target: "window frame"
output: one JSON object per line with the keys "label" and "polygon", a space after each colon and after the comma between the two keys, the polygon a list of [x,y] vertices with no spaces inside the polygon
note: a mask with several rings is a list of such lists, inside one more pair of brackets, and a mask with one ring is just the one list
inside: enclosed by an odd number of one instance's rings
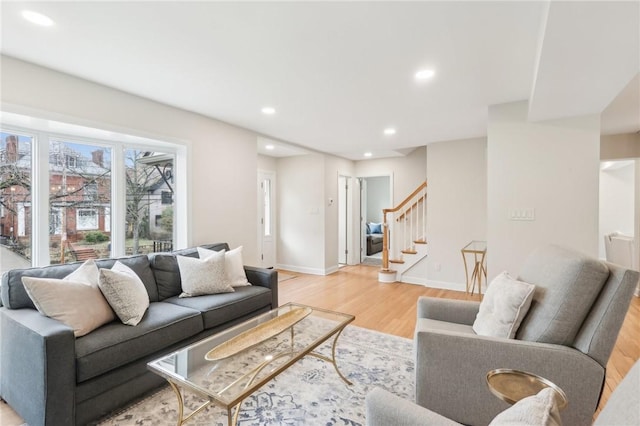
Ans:
{"label": "window frame", "polygon": [[[157,151],[172,155],[174,163],[172,173],[175,180],[173,244],[174,248],[188,247],[191,241],[188,217],[188,209],[189,198],[187,181],[190,176],[187,165],[190,149],[188,143],[181,143],[144,138],[133,135],[111,133],[124,141],[110,140],[77,134],[41,130],[42,124],[36,124],[32,127],[18,126],[2,121],[0,127],[4,131],[32,137],[31,162],[32,187],[31,196],[31,234],[32,266],[46,266],[50,264],[49,243],[49,184],[49,170],[48,166],[49,158],[49,142],[54,139],[59,141],[78,144],[102,146],[111,148],[111,204],[110,209],[111,257],[125,256],[126,196],[124,153],[126,149]],[[96,132],[106,132],[97,126],[85,127],[63,122],[68,128],[89,129]],[[48,123],[62,123],[55,121],[44,119]],[[44,121],[33,118],[33,122]],[[135,139],[146,139],[141,142]]]}

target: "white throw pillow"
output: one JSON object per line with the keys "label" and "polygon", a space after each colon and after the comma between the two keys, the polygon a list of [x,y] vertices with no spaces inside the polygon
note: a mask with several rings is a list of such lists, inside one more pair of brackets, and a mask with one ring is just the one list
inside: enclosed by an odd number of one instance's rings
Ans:
{"label": "white throw pillow", "polygon": [[46,316],[62,322],[72,328],[76,337],[82,336],[101,326],[114,320],[115,316],[113,311],[98,287],[96,278],[98,270],[93,260],[88,260],[75,271],[63,279],[23,277],[22,281],[27,293],[40,313]]}
{"label": "white throw pillow", "polygon": [[[225,276],[228,284],[234,287],[246,286],[251,285],[248,281],[244,268],[242,253],[243,246],[241,246],[229,251],[221,251],[225,253]],[[197,247],[197,249],[200,259],[206,259],[215,253],[219,253],[219,252],[201,247]]]}
{"label": "white throw pillow", "polygon": [[489,426],[500,426],[504,425],[515,426],[561,426],[562,424],[555,398],[555,391],[549,387],[541,390],[538,394],[524,398],[509,408],[497,415],[492,421]]}
{"label": "white throw pillow", "polygon": [[111,269],[100,269],[99,284],[100,289],[120,320],[125,324],[135,326],[140,322],[149,306],[149,297],[146,289],[142,281],[139,277],[132,269],[117,260]]}
{"label": "white throw pillow", "polygon": [[182,291],[184,292],[178,297],[188,297],[220,293],[233,292],[233,288],[227,283],[225,273],[225,255],[222,250],[205,259],[201,259],[184,256],[176,256],[180,272]]}
{"label": "white throw pillow", "polygon": [[99,269],[94,260],[95,259],[88,259],[78,268],[73,272],[65,277],[64,276],[64,280],[71,281],[80,282],[88,284],[98,288],[99,278]]}
{"label": "white throw pillow", "polygon": [[512,278],[507,272],[503,272],[490,283],[482,301],[476,318],[473,324],[473,330],[479,335],[489,336],[513,339],[519,327],[531,304],[535,288],[533,284],[526,283]]}

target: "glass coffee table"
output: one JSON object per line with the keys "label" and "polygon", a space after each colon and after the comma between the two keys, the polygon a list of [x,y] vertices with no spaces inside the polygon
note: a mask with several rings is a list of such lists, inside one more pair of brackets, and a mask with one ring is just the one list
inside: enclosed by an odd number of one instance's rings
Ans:
{"label": "glass coffee table", "polygon": [[[168,381],[178,399],[178,425],[182,425],[192,417],[212,404],[224,407],[227,411],[229,426],[237,424],[242,401],[258,389],[305,356],[310,355],[331,363],[345,384],[352,385],[340,371],[336,363],[336,343],[342,331],[355,317],[351,315],[289,303],[167,355],[148,364],[148,368]],[[181,388],[195,393],[208,400],[185,417],[184,404]],[[316,347],[332,338],[331,356],[315,352]]]}

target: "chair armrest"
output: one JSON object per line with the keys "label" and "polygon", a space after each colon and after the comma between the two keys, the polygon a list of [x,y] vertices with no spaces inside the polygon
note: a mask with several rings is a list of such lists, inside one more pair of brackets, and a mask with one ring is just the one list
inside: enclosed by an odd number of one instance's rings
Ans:
{"label": "chair armrest", "polygon": [[9,403],[28,424],[74,424],[76,379],[75,360],[75,340],[73,329],[60,322],[42,315],[36,310],[27,308],[14,310],[0,307],[0,379],[2,383],[3,398]]}
{"label": "chair armrest", "polygon": [[366,399],[366,423],[370,426],[418,426],[422,425],[447,426],[459,426],[459,424],[423,407],[401,398],[385,390],[376,388],[367,394]]}
{"label": "chair armrest", "polygon": [[591,424],[591,419],[597,407],[606,372],[596,361],[576,349],[564,346],[482,336],[466,333],[423,330],[418,327],[416,331],[416,402],[447,417],[464,424],[487,424],[500,412],[509,407],[491,393],[486,383],[486,373],[499,367],[527,371],[550,380],[563,389],[569,400],[569,406],[560,413],[564,424]]}
{"label": "chair armrest", "polygon": [[479,309],[480,302],[472,301],[448,299],[436,298],[422,296],[418,299],[417,308],[417,318],[427,318],[442,321],[468,325],[472,325],[475,319]]}
{"label": "chair armrest", "polygon": [[271,309],[274,309],[278,307],[278,274],[277,270],[248,266],[244,266],[245,271],[248,281],[253,285],[265,287],[270,289],[272,293],[272,300]]}

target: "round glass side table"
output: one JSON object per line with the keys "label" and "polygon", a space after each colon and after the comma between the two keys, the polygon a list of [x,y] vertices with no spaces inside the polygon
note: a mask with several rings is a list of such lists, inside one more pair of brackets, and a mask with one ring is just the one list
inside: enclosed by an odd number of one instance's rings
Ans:
{"label": "round glass side table", "polygon": [[526,397],[534,395],[544,388],[552,388],[555,392],[556,402],[559,410],[564,409],[568,403],[567,397],[563,390],[551,381],[531,373],[510,369],[496,369],[488,372],[486,378],[487,383],[490,391],[500,399],[510,404],[513,404]]}

